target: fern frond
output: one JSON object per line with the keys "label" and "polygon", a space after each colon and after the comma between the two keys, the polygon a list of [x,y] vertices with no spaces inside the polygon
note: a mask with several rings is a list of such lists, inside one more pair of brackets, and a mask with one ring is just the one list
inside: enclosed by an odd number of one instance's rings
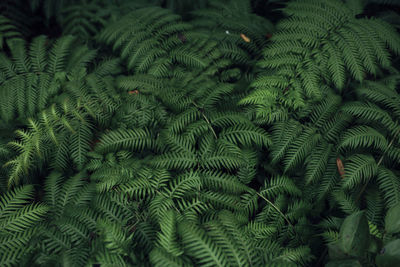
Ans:
{"label": "fern frond", "polygon": [[182,241],[185,246],[187,253],[192,257],[200,264],[205,265],[226,266],[228,260],[220,248],[213,243],[210,238],[206,235],[205,231],[201,229],[197,226],[188,224],[188,223],[181,222],[178,227],[178,232],[182,238]]}
{"label": "fern frond", "polygon": [[259,146],[263,146],[268,147],[271,143],[268,134],[260,128],[253,127],[242,125],[238,125],[225,129],[220,133],[219,137],[227,140],[237,145],[240,144],[250,146],[253,144],[255,144]]}
{"label": "fern frond", "polygon": [[378,225],[382,225],[383,220],[384,202],[379,190],[368,190],[365,197],[366,199],[366,206],[367,204],[366,214],[368,221],[374,224]]}
{"label": "fern frond", "polygon": [[176,222],[175,215],[173,211],[168,211],[165,215],[160,225],[161,230],[158,235],[158,241],[159,245],[163,248],[169,253],[174,256],[177,257],[183,254],[183,253],[182,249],[178,246],[176,239],[175,241],[176,235]]}
{"label": "fern frond", "polygon": [[96,148],[97,151],[104,152],[109,152],[115,150],[122,149],[141,150],[153,147],[154,141],[149,130],[145,129],[132,129],[128,130],[120,129],[116,129],[118,130],[111,131],[100,138],[100,144]]}
{"label": "fern frond", "polygon": [[74,39],[72,36],[67,36],[63,38],[56,41],[53,47],[49,52],[49,60],[47,68],[47,71],[54,74],[58,72],[61,72],[66,65],[66,57],[70,51],[70,47]]}
{"label": "fern frond", "polygon": [[366,154],[356,154],[347,159],[345,167],[345,177],[343,183],[344,188],[349,189],[354,188],[354,187],[363,183],[366,183],[376,175],[378,170],[377,165],[374,158],[370,155]]}
{"label": "fern frond", "polygon": [[295,139],[301,131],[301,128],[295,123],[291,121],[276,123],[272,131],[272,142],[273,144],[271,154],[272,158],[272,162],[275,163],[282,159],[290,145]]}
{"label": "fern frond", "polygon": [[379,186],[379,188],[383,195],[383,197],[388,207],[392,207],[398,203],[400,202],[400,193],[399,186],[400,184],[399,175],[388,169],[382,166],[379,166],[378,169],[377,181]]}
{"label": "fern frond", "polygon": [[237,177],[216,171],[208,170],[200,173],[202,183],[206,188],[217,191],[223,191],[232,194],[237,194],[249,191],[249,188],[238,181]]}
{"label": "fern frond", "polygon": [[290,195],[296,196],[300,196],[301,195],[301,191],[300,190],[290,178],[286,176],[279,176],[277,177],[273,177],[268,180],[266,180],[264,186],[260,192],[260,194],[268,198],[269,199],[273,198],[279,195],[280,194],[286,193]]}
{"label": "fern frond", "polygon": [[310,128],[304,130],[290,146],[289,146],[284,159],[284,166],[285,164],[284,171],[286,172],[293,168],[303,161],[308,153],[315,147],[321,138],[320,134],[316,134],[314,129]]}
{"label": "fern frond", "polygon": [[162,248],[155,248],[149,253],[151,263],[155,266],[160,267],[167,265],[170,266],[181,267],[179,266],[187,267],[194,266],[194,265],[190,263],[186,260],[186,261],[182,260],[182,258],[173,256]]}
{"label": "fern frond", "polygon": [[352,149],[352,150],[363,147],[369,148],[374,147],[372,148],[378,149],[382,151],[385,151],[388,145],[385,137],[380,133],[376,130],[368,126],[363,125],[361,126],[357,126],[349,129],[343,133],[342,140],[339,146],[339,149]]}
{"label": "fern frond", "polygon": [[315,150],[309,158],[308,157],[305,178],[306,184],[312,184],[318,182],[324,173],[325,173],[329,158],[331,155],[332,150],[334,145],[323,142],[318,145],[317,146]]}

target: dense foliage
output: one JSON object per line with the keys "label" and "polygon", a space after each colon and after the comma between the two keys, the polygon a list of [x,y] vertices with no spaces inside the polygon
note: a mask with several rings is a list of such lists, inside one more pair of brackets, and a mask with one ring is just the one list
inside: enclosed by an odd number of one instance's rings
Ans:
{"label": "dense foliage", "polygon": [[398,18],[400,9],[396,1],[360,0],[294,0],[286,1],[204,0],[200,1],[178,0],[125,1],[120,0],[5,0],[0,5],[0,266],[395,266],[400,260],[400,41]]}

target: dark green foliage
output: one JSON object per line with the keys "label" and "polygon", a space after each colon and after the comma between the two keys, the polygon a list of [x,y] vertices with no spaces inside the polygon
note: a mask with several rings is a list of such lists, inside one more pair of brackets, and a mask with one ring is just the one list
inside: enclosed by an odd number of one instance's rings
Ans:
{"label": "dark green foliage", "polygon": [[364,81],[367,75],[377,76],[380,67],[390,68],[390,54],[387,49],[391,49],[395,55],[400,53],[400,38],[396,31],[384,21],[372,18],[355,18],[356,12],[348,5],[339,0],[313,1],[305,0],[303,1],[291,1],[282,11],[289,17],[278,23],[276,32],[271,39],[272,44],[264,50],[264,60],[258,62],[260,66],[273,70],[273,74],[267,73],[267,77],[262,76],[252,84],[257,90],[242,100],[243,104],[257,104],[256,115],[270,121],[277,120],[269,114],[274,111],[278,103],[283,103],[286,107],[297,110],[303,107],[310,101],[323,99],[327,86],[331,86],[340,93],[351,78],[357,81]]}
{"label": "dark green foliage", "polygon": [[367,8],[372,5],[385,9],[392,1],[325,0],[259,1],[228,0],[191,2],[186,0],[148,1],[75,0],[61,1],[41,0],[2,1],[0,8],[0,266],[340,266],[393,266],[399,257],[400,151],[400,80],[399,69],[400,37],[388,18]]}

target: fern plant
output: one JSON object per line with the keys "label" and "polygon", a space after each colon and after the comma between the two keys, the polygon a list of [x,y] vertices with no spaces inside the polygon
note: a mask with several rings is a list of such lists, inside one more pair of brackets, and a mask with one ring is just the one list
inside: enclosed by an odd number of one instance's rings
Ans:
{"label": "fern plant", "polygon": [[[187,1],[118,1],[98,0],[76,1],[20,1],[0,3],[0,38],[1,42],[0,91],[0,266],[312,266],[349,264],[371,266],[392,266],[398,257],[400,180],[399,37],[388,21],[376,18],[367,6],[372,1],[304,0],[259,2],[230,0],[202,1],[188,8]],[[278,10],[265,10],[267,7],[282,7]]]}
{"label": "fern plant", "polygon": [[37,232],[37,228],[36,227],[44,218],[49,209],[45,204],[29,203],[32,199],[34,195],[34,187],[31,185],[26,185],[15,189],[4,194],[0,200],[0,226],[1,224],[0,237],[1,242],[0,251],[1,263],[6,266],[11,266],[16,264],[23,259],[24,254],[31,251],[29,244],[30,240],[34,237]]}
{"label": "fern plant", "polygon": [[389,48],[395,56],[400,52],[399,36],[391,26],[382,20],[371,18],[355,18],[362,8],[356,9],[352,6],[341,1],[312,1],[306,0],[289,2],[283,11],[288,18],[278,22],[277,31],[271,39],[272,44],[264,50],[264,59],[259,62],[260,66],[269,70],[265,75],[261,75],[253,84],[254,92],[242,100],[241,104],[251,104],[256,105],[256,116],[268,121],[275,121],[283,117],[274,114],[282,112],[275,107],[283,105],[287,109],[301,109],[310,101],[321,99],[328,84],[341,92],[351,79],[362,82],[367,76],[376,77],[385,69],[391,68]]}
{"label": "fern plant", "polygon": [[[58,40],[54,45],[50,45],[48,40],[43,35],[33,40],[28,50],[24,41],[18,42],[12,47],[9,56],[2,52],[1,75],[1,115],[2,120],[9,121],[13,119],[18,119],[22,120],[33,116],[48,107],[51,98],[60,93],[62,84],[72,72],[79,73],[95,55],[94,52],[82,47],[71,52],[74,39],[71,35]],[[31,88],[26,91],[25,88]]]}

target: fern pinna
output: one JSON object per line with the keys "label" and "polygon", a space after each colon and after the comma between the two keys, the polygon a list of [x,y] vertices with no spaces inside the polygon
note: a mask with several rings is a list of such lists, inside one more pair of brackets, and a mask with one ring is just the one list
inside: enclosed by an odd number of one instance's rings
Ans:
{"label": "fern pinna", "polygon": [[326,0],[256,1],[231,0],[203,1],[189,7],[187,0],[149,1],[110,1],[106,0],[30,1],[19,0],[0,3],[0,266],[341,266],[393,266],[398,262],[400,198],[400,145],[399,36],[388,15],[393,1]]}

